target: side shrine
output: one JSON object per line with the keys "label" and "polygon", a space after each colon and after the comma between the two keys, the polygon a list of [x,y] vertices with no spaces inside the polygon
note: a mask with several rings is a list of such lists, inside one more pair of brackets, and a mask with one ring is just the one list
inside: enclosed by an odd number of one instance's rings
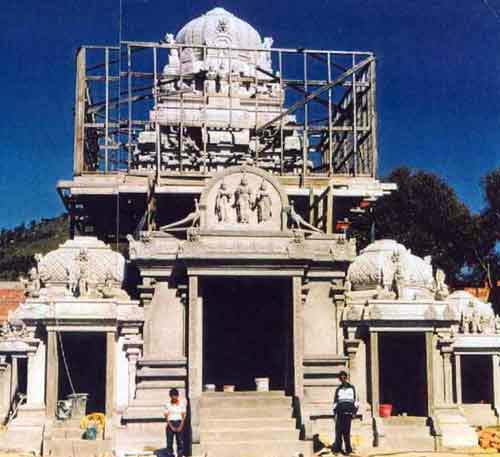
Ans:
{"label": "side shrine", "polygon": [[[377,180],[377,133],[375,57],[369,52],[273,48],[272,38],[262,38],[252,26],[221,8],[215,8],[157,43],[123,42],[117,47],[82,46],[77,55],[74,179],[58,182],[58,191],[71,217],[71,239],[47,254],[39,257],[25,282],[26,298],[0,330],[0,412],[9,425],[0,436],[0,449],[36,450],[44,455],[93,454],[113,451],[120,455],[164,447],[164,407],[169,389],[175,387],[189,400],[188,431],[191,456],[311,456],[315,439],[333,434],[332,402],[340,371],[348,370],[362,406],[352,428],[360,449],[424,450],[475,446],[479,440],[473,426],[498,424],[500,409],[500,319],[488,304],[463,291],[449,292],[443,272],[393,240],[377,240],[357,254],[355,239],[346,235],[350,220],[396,187]],[[95,440],[82,440],[81,418],[92,412],[103,412],[105,424]],[[380,413],[392,407],[392,418]]]}

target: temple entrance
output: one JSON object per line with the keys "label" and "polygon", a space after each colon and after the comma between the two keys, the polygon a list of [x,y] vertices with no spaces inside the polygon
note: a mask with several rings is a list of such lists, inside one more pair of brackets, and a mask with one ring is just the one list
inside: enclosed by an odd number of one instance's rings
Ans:
{"label": "temple entrance", "polygon": [[393,415],[427,416],[427,387],[426,364],[426,352],[425,335],[421,333],[391,333],[379,333],[380,383],[380,403],[393,404]]}
{"label": "temple entrance", "polygon": [[[106,361],[106,334],[94,332],[61,332],[58,338],[59,377],[58,398],[62,400],[73,392],[72,386],[77,393],[88,393],[87,413],[98,412],[105,412]],[[68,371],[71,378],[71,383],[68,375]],[[65,364],[67,362],[67,370]]]}
{"label": "temple entrance", "polygon": [[468,404],[472,404],[485,403],[483,404],[493,403],[493,369],[491,355],[461,355],[461,371],[462,393],[462,403]]}
{"label": "temple entrance", "polygon": [[292,351],[291,350],[291,291],[289,278],[225,278],[207,278],[203,280],[204,314],[203,341],[203,382],[216,385],[218,389],[225,384],[235,385],[237,390],[255,390],[254,377],[270,377],[270,389],[291,390]]}

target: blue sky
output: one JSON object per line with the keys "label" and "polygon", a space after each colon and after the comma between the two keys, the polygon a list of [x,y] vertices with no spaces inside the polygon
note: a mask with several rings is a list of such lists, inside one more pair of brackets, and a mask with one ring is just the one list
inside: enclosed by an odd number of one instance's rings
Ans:
{"label": "blue sky", "polygon": [[[484,174],[500,165],[500,21],[484,3],[500,13],[500,0],[327,0],[300,2],[278,0],[228,1],[123,0],[122,39],[157,41],[167,32],[175,32],[190,19],[216,6],[221,6],[251,23],[263,36],[273,36],[275,46],[375,51],[378,60],[379,168],[381,177],[397,166],[403,165],[432,171],[443,177],[474,212],[480,210],[483,204],[479,183]],[[0,90],[3,112],[0,118],[0,179],[1,210],[0,228],[58,214],[64,210],[54,187],[57,180],[70,178],[72,171],[72,114],[74,95],[74,53],[80,44],[116,44],[119,36],[119,0],[17,0],[3,3],[0,18],[0,55],[2,59],[0,74]]]}

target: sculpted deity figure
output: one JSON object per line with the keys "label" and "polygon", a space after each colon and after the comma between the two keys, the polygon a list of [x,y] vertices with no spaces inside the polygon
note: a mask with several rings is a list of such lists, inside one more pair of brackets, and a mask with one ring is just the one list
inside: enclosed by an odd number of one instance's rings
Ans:
{"label": "sculpted deity figure", "polygon": [[482,333],[483,330],[482,321],[481,315],[477,311],[473,311],[471,319],[471,327],[472,333]]}
{"label": "sculpted deity figure", "polygon": [[445,282],[446,276],[442,269],[437,269],[435,276],[434,284],[434,288],[435,296],[437,300],[443,300],[449,295],[449,291],[448,287]]}
{"label": "sculpted deity figure", "polygon": [[392,260],[395,265],[395,269],[393,279],[393,290],[396,294],[396,298],[400,299],[404,298],[405,279],[405,275],[403,269],[401,261],[401,252],[395,251],[392,256]]}
{"label": "sculpted deity figure", "polygon": [[268,51],[262,54],[264,54],[263,59],[262,59],[265,66],[265,67],[270,68],[272,63],[271,61],[272,59],[270,50],[272,47],[274,40],[270,37],[265,37],[262,44],[262,47]]}
{"label": "sculpted deity figure", "polygon": [[226,183],[222,181],[219,188],[216,198],[215,203],[215,213],[219,222],[229,222],[229,214],[230,206],[231,194],[227,188]]}
{"label": "sculpted deity figure", "polygon": [[259,223],[265,222],[271,219],[272,215],[272,204],[270,195],[268,190],[268,186],[267,182],[263,180],[256,195],[257,218]]}
{"label": "sculpted deity figure", "polygon": [[248,184],[248,181],[245,175],[243,175],[239,185],[234,193],[235,199],[234,205],[236,209],[238,222],[244,224],[248,224],[250,221],[250,217],[252,202],[252,192]]}
{"label": "sculpted deity figure", "polygon": [[208,70],[206,74],[206,78],[204,84],[206,94],[210,95],[211,94],[215,94],[216,92],[216,84],[217,74],[213,66],[209,66]]}

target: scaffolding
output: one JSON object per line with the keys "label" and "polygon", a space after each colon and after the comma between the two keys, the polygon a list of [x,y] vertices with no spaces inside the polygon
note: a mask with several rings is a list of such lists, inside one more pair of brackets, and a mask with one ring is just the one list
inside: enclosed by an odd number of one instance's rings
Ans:
{"label": "scaffolding", "polygon": [[[74,166],[74,175],[124,173],[142,176],[208,176],[216,171],[231,165],[254,164],[278,176],[296,176],[303,184],[308,177],[359,176],[376,178],[377,159],[376,62],[371,52],[273,48],[246,49],[186,45],[174,43],[122,42],[120,46],[84,46],[77,51]],[[227,81],[210,78],[211,69],[203,68],[195,72],[180,59],[180,70],[174,75],[163,67],[174,55],[189,55],[200,58],[216,53],[229,67]],[[266,53],[271,69],[256,65],[256,73],[249,75],[233,73],[231,59]],[[217,94],[210,94],[210,90],[218,90]]]}

